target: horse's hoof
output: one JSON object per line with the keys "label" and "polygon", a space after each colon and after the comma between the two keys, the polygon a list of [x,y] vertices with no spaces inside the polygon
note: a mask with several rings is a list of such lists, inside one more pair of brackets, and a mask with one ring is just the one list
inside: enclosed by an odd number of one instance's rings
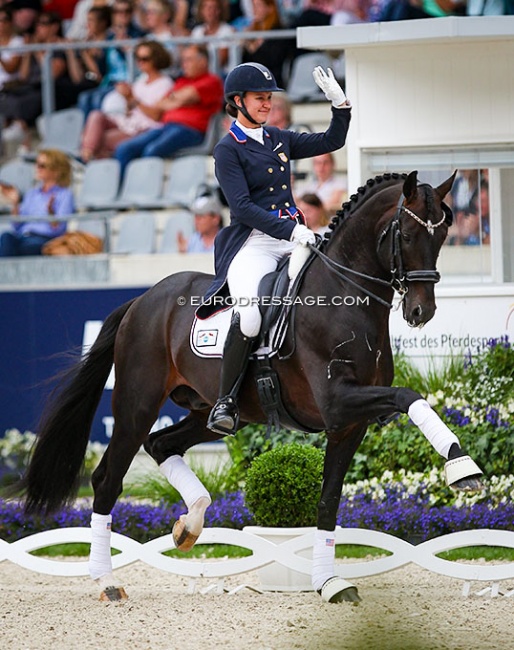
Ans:
{"label": "horse's hoof", "polygon": [[444,469],[445,477],[447,485],[453,489],[470,492],[479,491],[483,489],[483,484],[479,477],[482,476],[482,472],[476,463],[468,456],[462,456],[453,459],[446,462]]}
{"label": "horse's hoof", "polygon": [[333,577],[326,581],[318,592],[324,601],[330,603],[349,602],[358,603],[362,600],[359,595],[356,587],[347,581],[339,577]]}
{"label": "horse's hoof", "polygon": [[461,479],[449,486],[455,490],[467,492],[481,492],[484,488],[484,483],[479,479],[480,475]]}
{"label": "horse's hoof", "polygon": [[172,530],[172,536],[176,549],[177,549],[183,552],[187,552],[191,550],[196,542],[199,536],[190,532],[183,520],[184,515],[182,515],[175,523]]}
{"label": "horse's hoof", "polygon": [[127,600],[128,596],[125,591],[123,587],[107,586],[102,592],[100,596],[99,600],[103,602],[117,602]]}

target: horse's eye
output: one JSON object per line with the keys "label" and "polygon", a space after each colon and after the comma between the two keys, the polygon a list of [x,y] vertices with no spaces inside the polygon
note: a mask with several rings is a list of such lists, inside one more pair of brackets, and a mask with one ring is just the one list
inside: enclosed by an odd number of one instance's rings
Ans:
{"label": "horse's eye", "polygon": [[408,233],[402,232],[401,235],[404,242],[409,243],[411,240],[411,235]]}

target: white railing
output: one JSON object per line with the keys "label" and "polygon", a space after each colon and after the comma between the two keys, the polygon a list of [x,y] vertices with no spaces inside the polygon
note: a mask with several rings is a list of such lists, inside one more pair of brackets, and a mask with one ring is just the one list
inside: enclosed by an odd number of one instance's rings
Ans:
{"label": "white railing", "polygon": [[[412,563],[432,572],[465,581],[462,595],[468,595],[473,581],[493,583],[479,594],[489,592],[493,596],[500,594],[499,582],[514,578],[514,563],[486,564],[457,563],[436,557],[441,552],[469,546],[490,546],[514,548],[514,532],[482,529],[452,533],[415,545],[382,532],[360,529],[336,528],[336,543],[370,546],[389,551],[391,555],[371,560],[337,564],[337,573],[347,579],[367,577],[390,571]],[[252,556],[219,561],[204,561],[166,557],[163,553],[174,548],[171,533],[143,544],[119,533],[112,533],[112,547],[122,552],[112,557],[114,570],[139,560],[158,569],[189,578],[223,578],[259,569],[273,562],[300,573],[311,575],[312,560],[296,554],[313,546],[313,530],[281,544],[277,544],[245,531],[222,528],[207,528],[200,536],[197,544],[228,544],[250,549]],[[22,567],[36,572],[58,576],[88,576],[88,561],[53,560],[32,555],[32,551],[58,544],[91,543],[91,529],[86,527],[57,529],[38,533],[11,543],[0,539],[0,561],[8,560]],[[502,594],[509,597],[514,596],[514,589]]]}

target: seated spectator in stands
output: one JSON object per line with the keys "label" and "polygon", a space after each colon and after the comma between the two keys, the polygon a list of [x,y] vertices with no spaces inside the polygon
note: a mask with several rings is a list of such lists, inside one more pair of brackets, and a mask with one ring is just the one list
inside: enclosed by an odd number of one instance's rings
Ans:
{"label": "seated spectator in stands", "polygon": [[0,93],[5,86],[14,85],[17,83],[19,69],[21,62],[21,54],[5,51],[5,48],[22,46],[24,42],[23,38],[15,34],[12,15],[12,11],[6,7],[0,7]]}
{"label": "seated spectator in stands", "polygon": [[65,36],[70,40],[83,40],[87,38],[88,29],[87,22],[88,11],[93,7],[108,6],[111,4],[111,0],[79,0],[76,5],[73,13],[73,17]]}
{"label": "seated spectator in stands", "polygon": [[[68,69],[68,75],[56,84],[56,95],[60,95],[63,102],[68,106],[74,105],[78,102],[80,94],[87,90],[98,88],[107,71],[107,64],[106,49],[100,48],[89,48],[78,50],[65,49]],[[88,11],[87,18],[88,33],[85,41],[106,41],[111,22],[111,12],[110,7],[101,7],[93,7]],[[87,102],[84,101],[83,110],[87,110]]]}
{"label": "seated spectator in stands", "polygon": [[[257,39],[243,41],[242,62],[257,62],[267,67],[275,77],[278,87],[284,87],[283,67],[292,54],[295,46],[293,39],[269,39],[259,38]],[[252,0],[254,20],[248,27],[246,31],[270,31],[283,29],[275,0]]]}
{"label": "seated spectator in stands", "polygon": [[370,10],[373,0],[334,0],[334,9],[330,23],[332,25],[341,25],[367,22],[369,19]]}
{"label": "seated spectator in stands", "polygon": [[180,47],[173,42],[174,37],[188,35],[189,31],[186,25],[188,12],[189,8],[187,0],[180,0],[177,2],[170,2],[167,0],[148,0],[144,6],[144,11],[142,15],[144,19],[142,27],[147,33],[147,38],[153,38],[165,46],[170,52],[172,56],[173,66],[177,67],[180,55]]}
{"label": "seated spectator in stands", "polygon": [[290,101],[286,94],[287,93],[273,93],[272,97],[271,108],[268,115],[267,126],[274,126],[281,129],[287,129],[291,126],[292,120],[292,106]]}
{"label": "seated spectator in stands", "polygon": [[82,136],[81,155],[82,160],[86,163],[93,158],[102,158],[112,156],[117,146],[122,142],[150,129],[158,128],[163,125],[144,113],[141,106],[152,106],[168,94],[173,87],[173,83],[170,77],[161,72],[169,67],[171,59],[167,50],[158,41],[143,41],[137,47],[135,53],[135,60],[142,74],[136,80],[132,85],[122,81],[116,85],[116,91],[126,103],[127,109],[125,113],[117,113],[107,114],[98,110],[91,112],[86,122]]}
{"label": "seated spectator in stands", "polygon": [[[100,84],[97,88],[81,92],[77,101],[77,105],[83,111],[86,119],[92,110],[97,110],[101,108],[103,98],[114,89],[115,84],[119,82],[128,81],[129,77],[127,55],[126,48],[113,46],[105,49],[105,73]],[[143,36],[144,32],[132,22],[133,10],[132,0],[115,0],[112,7],[111,26],[107,33],[107,40],[112,41],[139,38]]]}
{"label": "seated spectator in stands", "polygon": [[331,215],[341,208],[342,202],[346,199],[347,189],[346,179],[335,174],[335,159],[332,152],[313,157],[312,162],[312,175],[304,181],[297,183],[295,187],[295,195],[298,196],[308,193],[317,194],[322,201],[327,212]]}
{"label": "seated spectator in stands", "polygon": [[[36,118],[42,113],[42,95],[41,90],[42,64],[45,51],[41,50],[22,54],[20,66],[18,70],[18,83],[10,89],[4,89],[0,96],[0,113],[11,128],[3,130],[2,138],[21,142],[24,149],[29,149],[31,144],[30,127],[34,125]],[[59,42],[61,38],[61,21],[57,14],[41,14],[37,22],[34,36],[25,36],[25,42],[29,44],[47,44]],[[51,54],[51,72],[55,83],[66,75],[66,62],[64,53],[55,51]],[[56,108],[61,108],[59,102],[61,98],[56,93]]]}
{"label": "seated spectator in stands", "polygon": [[201,144],[205,137],[211,118],[221,110],[223,95],[223,83],[219,77],[209,72],[209,58],[207,48],[199,45],[191,45],[184,48],[181,55],[181,61],[183,73],[176,81],[173,89],[166,97],[150,107],[138,104],[145,115],[163,123],[162,127],[149,130],[122,143],[116,149],[114,157],[120,161],[122,172],[129,162],[135,158],[152,156],[171,157],[179,150]]}
{"label": "seated spectator in stands", "polygon": [[465,9],[466,2],[457,0],[389,0],[383,7],[378,17],[378,21],[391,21],[411,19],[416,19],[447,16],[452,15],[462,15]]}
{"label": "seated spectator in stands", "polygon": [[221,213],[222,209],[221,205],[215,196],[207,196],[199,196],[193,203],[191,209],[194,214],[195,227],[195,231],[188,240],[180,231],[177,235],[177,243],[179,252],[184,253],[213,253],[215,237],[223,226]]}
{"label": "seated spectator in stands", "polygon": [[42,4],[41,0],[13,0],[9,4],[9,6],[13,12],[13,19],[15,30],[20,36],[30,35],[34,34],[37,21],[42,10]]}
{"label": "seated spectator in stands", "polygon": [[468,170],[462,170],[457,173],[450,195],[450,201],[454,216],[454,221],[449,230],[447,242],[450,245],[477,245],[481,242],[480,231],[480,215],[479,211],[480,191],[480,177],[479,170],[473,169]]}
{"label": "seated spectator in stands", "polygon": [[324,233],[329,231],[328,225],[330,222],[330,217],[325,208],[319,196],[313,193],[306,193],[299,197],[296,202],[297,208],[299,208],[305,217],[307,227],[319,235],[324,235]]}
{"label": "seated spectator in stands", "polygon": [[[212,36],[219,38],[232,34],[234,30],[226,21],[228,17],[228,5],[226,0],[199,0],[196,10],[196,23],[191,32],[191,36],[196,37]],[[217,55],[215,72],[219,74],[228,73],[227,67],[229,55],[229,46],[221,47],[220,44],[216,44],[212,47]]]}
{"label": "seated spectator in stands", "polygon": [[[73,194],[70,188],[71,180],[71,165],[66,155],[59,150],[47,149],[38,151],[36,166],[36,179],[40,182],[38,186],[28,191],[22,199],[18,190],[11,186],[1,185],[0,189],[5,198],[11,203],[11,214],[27,217],[27,221],[13,221],[11,230],[2,234],[0,238],[0,257],[35,255],[40,255],[42,246],[50,240],[66,232],[67,223],[58,218],[74,213],[75,209]],[[30,217],[45,217],[55,216],[53,220],[47,219],[30,221]]]}
{"label": "seated spectator in stands", "polygon": [[73,17],[74,11],[77,4],[78,0],[43,0],[43,10],[45,13],[50,12],[56,12],[60,16],[61,20],[66,21],[70,21]]}

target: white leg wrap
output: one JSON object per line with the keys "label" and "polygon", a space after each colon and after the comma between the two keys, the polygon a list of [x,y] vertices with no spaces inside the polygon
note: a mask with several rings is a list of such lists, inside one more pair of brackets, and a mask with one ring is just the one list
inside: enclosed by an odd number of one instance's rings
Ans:
{"label": "white leg wrap", "polygon": [[327,580],[334,577],[335,541],[335,531],[316,530],[313,551],[313,560],[312,585],[314,590],[320,590]]}
{"label": "white leg wrap", "polygon": [[185,462],[181,456],[177,455],[173,455],[167,459],[159,466],[160,470],[174,488],[179,492],[187,506],[188,510],[201,498],[204,497],[211,503],[210,495],[204,486],[198,478]]}
{"label": "white leg wrap", "polygon": [[91,519],[91,528],[92,532],[89,562],[89,568],[90,576],[95,580],[112,573],[111,548],[111,531],[112,515],[101,515],[93,512]]}
{"label": "white leg wrap", "polygon": [[438,453],[442,456],[447,459],[451,445],[455,443],[460,446],[459,440],[455,434],[448,428],[431,407],[426,400],[421,399],[412,403],[408,410],[408,414],[411,419],[419,428]]}

